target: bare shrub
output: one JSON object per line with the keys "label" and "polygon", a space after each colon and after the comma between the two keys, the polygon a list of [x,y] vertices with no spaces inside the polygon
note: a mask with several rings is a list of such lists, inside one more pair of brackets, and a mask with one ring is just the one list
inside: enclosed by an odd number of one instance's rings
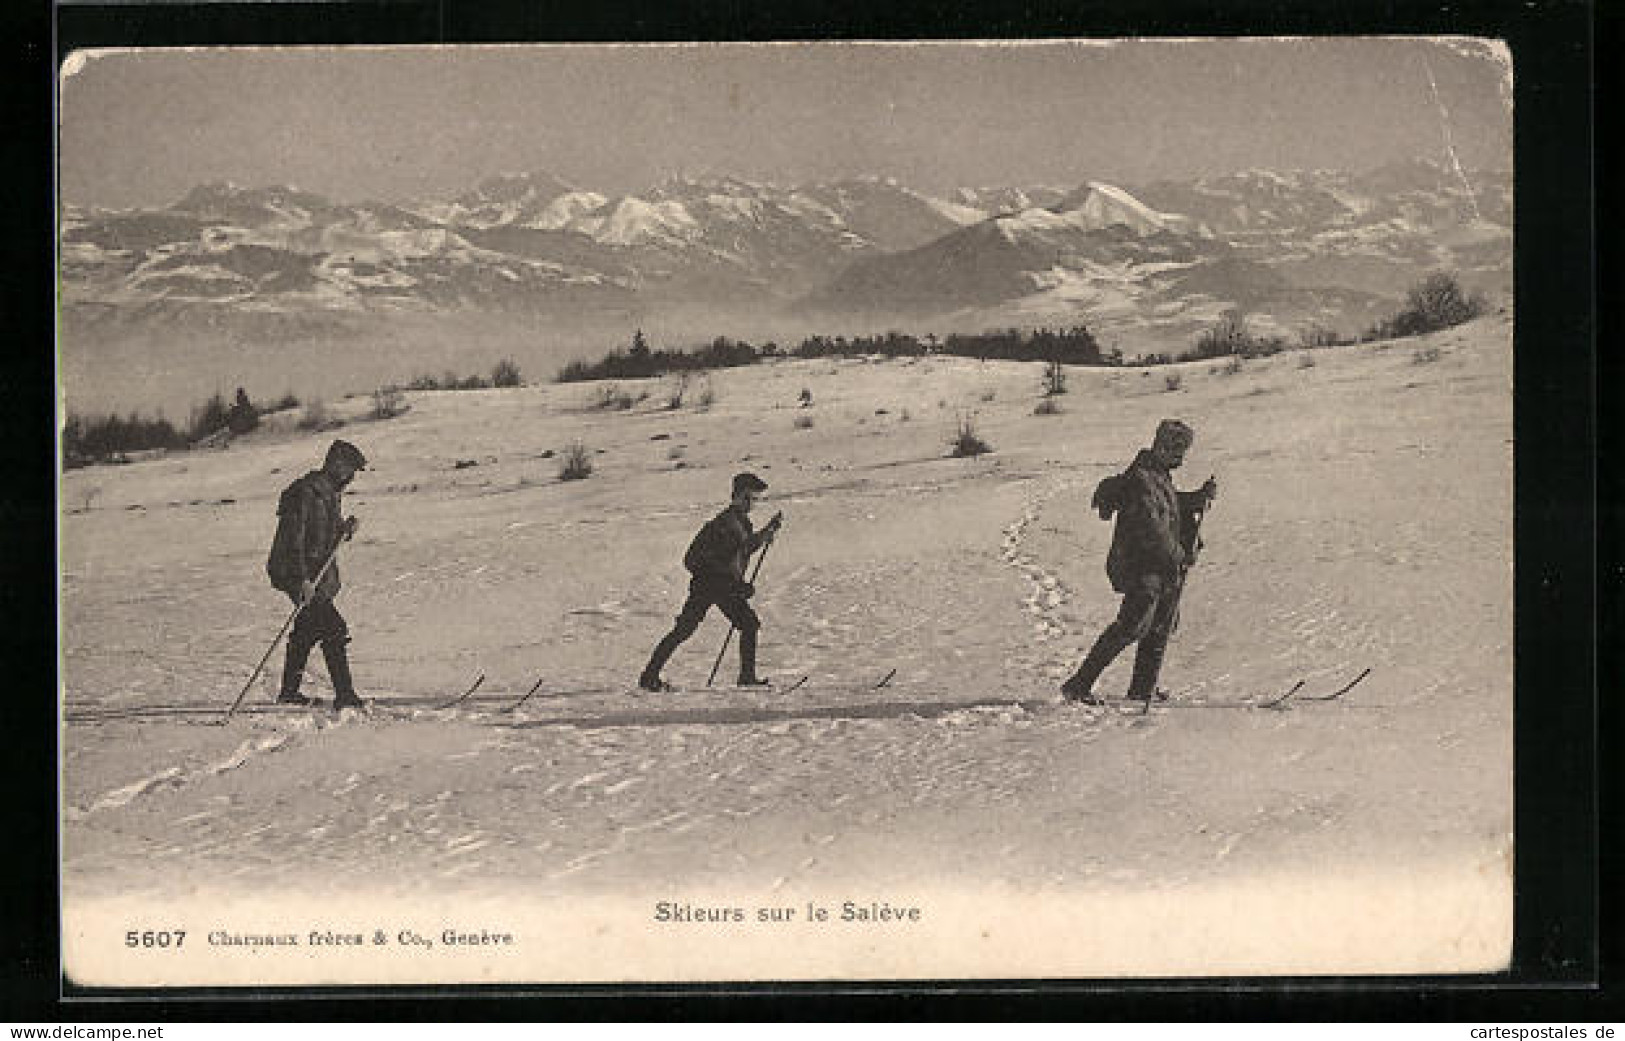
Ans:
{"label": "bare shrub", "polygon": [[590,476],[593,471],[593,464],[590,452],[580,440],[570,443],[560,457],[559,479],[563,481],[582,480]]}
{"label": "bare shrub", "polygon": [[1242,372],[1244,367],[1243,359],[1239,356],[1234,356],[1226,363],[1219,368],[1220,374],[1229,376],[1238,374]]}
{"label": "bare shrub", "polygon": [[490,382],[493,387],[517,387],[522,386],[522,377],[518,364],[511,359],[505,358],[498,362],[492,371]]}
{"label": "bare shrub", "polygon": [[1420,335],[1461,324],[1486,313],[1488,306],[1481,296],[1465,294],[1455,274],[1439,272],[1430,275],[1410,288],[1404,309],[1371,330],[1386,338]]}
{"label": "bare shrub", "polygon": [[592,407],[603,410],[630,410],[636,402],[633,396],[612,383],[598,387],[590,403]]}
{"label": "bare shrub", "polygon": [[1349,341],[1340,335],[1335,329],[1328,326],[1317,324],[1311,324],[1300,333],[1301,346],[1311,349],[1345,345]]}
{"label": "bare shrub", "polygon": [[1428,346],[1415,351],[1413,355],[1413,362],[1417,364],[1427,364],[1439,361],[1442,356],[1442,350],[1436,346]]}
{"label": "bare shrub", "polygon": [[1066,393],[1066,376],[1061,360],[1055,359],[1046,363],[1045,370],[1041,382],[1044,395],[1050,397]]}
{"label": "bare shrub", "polygon": [[1170,392],[1175,392],[1181,389],[1182,385],[1182,374],[1178,373],[1169,373],[1164,376],[1165,391]]}
{"label": "bare shrub", "polygon": [[814,421],[812,416],[807,414],[800,414],[795,417],[793,424],[796,429],[811,429],[814,425]]}
{"label": "bare shrub", "polygon": [[1061,410],[1059,404],[1053,396],[1046,396],[1034,408],[1034,415],[1045,416],[1050,416],[1060,414]]}
{"label": "bare shrub", "polygon": [[708,409],[717,401],[719,396],[712,382],[707,378],[696,397],[696,405],[701,409]]}
{"label": "bare shrub", "polygon": [[63,427],[61,437],[63,466],[69,469],[89,465],[94,462],[119,458],[124,452],[158,449],[182,449],[188,446],[188,438],[160,415],[150,421],[133,412],[127,418],[114,415],[84,417],[69,414]]}
{"label": "bare shrub", "polygon": [[325,429],[330,425],[330,419],[324,403],[319,400],[312,400],[306,404],[297,424],[297,428],[302,431],[317,431]]}
{"label": "bare shrub", "polygon": [[369,416],[375,420],[383,420],[396,417],[407,410],[404,393],[398,386],[386,385],[375,390],[372,394],[372,407]]}
{"label": "bare shrub", "polygon": [[973,457],[993,451],[992,446],[980,437],[976,429],[973,416],[961,415],[955,437],[951,443],[951,456],[955,458]]}
{"label": "bare shrub", "polygon": [[1238,309],[1230,309],[1225,312],[1214,326],[1206,330],[1198,337],[1193,352],[1195,357],[1202,358],[1241,354],[1248,349],[1251,339],[1248,332],[1244,313]]}
{"label": "bare shrub", "polygon": [[679,410],[683,404],[690,385],[690,376],[686,373],[678,376],[674,386],[669,395],[665,406],[667,410]]}

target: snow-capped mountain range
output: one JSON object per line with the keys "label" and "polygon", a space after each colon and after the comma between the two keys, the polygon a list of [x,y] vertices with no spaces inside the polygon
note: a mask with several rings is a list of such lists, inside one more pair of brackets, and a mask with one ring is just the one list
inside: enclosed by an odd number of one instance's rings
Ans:
{"label": "snow-capped mountain range", "polygon": [[610,196],[542,172],[499,176],[447,201],[341,203],[289,187],[200,186],[162,209],[108,210],[65,203],[61,210],[61,294],[65,335],[115,335],[126,328],[194,325],[273,337],[291,331],[338,334],[407,313],[476,312],[614,326],[696,307],[715,314],[719,335],[747,316],[819,324],[908,322],[935,328],[1067,323],[1184,333],[1231,306],[1285,328],[1310,321],[1353,328],[1394,302],[1422,273],[1447,267],[1475,289],[1494,292],[1510,288],[1512,182],[1509,174],[1455,171],[1423,160],[1356,175],[1331,171],[1248,171],[1221,177],[1131,187],[1087,179],[1076,186],[968,187],[937,197],[879,177],[791,187],[728,178],[673,178],[635,194]]}

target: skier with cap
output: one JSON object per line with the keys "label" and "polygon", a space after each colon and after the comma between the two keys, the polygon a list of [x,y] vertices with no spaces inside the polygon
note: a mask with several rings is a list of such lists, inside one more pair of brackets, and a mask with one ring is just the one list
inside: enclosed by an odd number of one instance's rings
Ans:
{"label": "skier with cap", "polygon": [[756,592],[745,576],[748,559],[758,549],[771,543],[782,524],[782,513],[776,513],[760,532],[755,531],[748,517],[757,498],[768,488],[765,482],[750,472],[733,477],[730,504],[702,527],[685,552],[684,564],[691,575],[689,592],[672,629],[657,645],[639,679],[639,686],[648,691],[672,690],[659,674],[675,650],[695,632],[710,607],[717,606],[739,632],[739,686],[765,686],[768,682],[755,674],[756,651],[760,620],[747,602]]}
{"label": "skier with cap", "polygon": [[357,517],[342,518],[341,495],[359,470],[366,469],[367,461],[359,449],[346,440],[335,440],[327,451],[322,467],[295,480],[282,491],[278,505],[278,525],[266,567],[272,586],[286,594],[297,605],[302,605],[288,639],[278,703],[308,705],[313,700],[299,691],[309,652],[320,643],[335,695],[334,710],[365,707],[355,692],[346,651],[350,638],[346,623],[333,602],[341,587],[336,560],[321,570],[342,540],[352,536],[360,526]]}
{"label": "skier with cap", "polygon": [[1192,428],[1177,419],[1164,419],[1157,427],[1151,448],[1141,450],[1126,471],[1099,483],[1092,504],[1102,519],[1117,518],[1105,568],[1114,589],[1124,596],[1116,618],[1103,631],[1079,668],[1061,687],[1066,700],[1088,704],[1102,703],[1092,689],[1099,676],[1128,645],[1138,643],[1128,698],[1147,702],[1166,699],[1157,682],[1167,642],[1176,625],[1185,572],[1194,562],[1200,546],[1195,520],[1217,494],[1217,485],[1211,477],[1197,491],[1181,492],[1175,490],[1170,473],[1181,465],[1195,438]]}

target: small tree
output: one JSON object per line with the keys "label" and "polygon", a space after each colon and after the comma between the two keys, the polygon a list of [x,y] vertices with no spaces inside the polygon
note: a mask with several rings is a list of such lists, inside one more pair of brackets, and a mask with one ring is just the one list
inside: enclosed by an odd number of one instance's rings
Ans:
{"label": "small tree", "polygon": [[259,414],[243,387],[237,387],[234,402],[227,414],[226,424],[233,435],[243,435],[252,431],[259,425]]}
{"label": "small tree", "polygon": [[220,393],[215,393],[201,406],[194,408],[191,413],[188,433],[190,438],[195,441],[216,433],[229,425],[230,410]]}

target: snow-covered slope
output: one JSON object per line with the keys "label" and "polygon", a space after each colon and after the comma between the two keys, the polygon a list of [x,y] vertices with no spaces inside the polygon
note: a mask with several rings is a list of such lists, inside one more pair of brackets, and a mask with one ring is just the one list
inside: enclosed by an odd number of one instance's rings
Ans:
{"label": "snow-covered slope", "polygon": [[1148,206],[1123,189],[1101,182],[1089,182],[1085,196],[1075,207],[1066,207],[1093,228],[1101,229],[1117,225],[1126,227],[1141,235],[1148,235],[1160,232],[1195,233],[1198,229],[1194,219],[1176,214],[1160,212]]}
{"label": "snow-covered slope", "polygon": [[[346,498],[364,523],[342,559],[356,681],[379,706],[370,720],[270,709],[271,686],[256,685],[231,726],[213,726],[289,610],[262,572],[280,487],[318,462],[333,432],[300,432],[292,412],[224,449],[67,473],[61,495],[63,905],[66,967],[80,983],[120,982],[154,963],[106,958],[105,922],[155,921],[192,931],[389,930],[388,946],[248,952],[203,944],[164,956],[175,982],[696,979],[1493,972],[1508,954],[1512,900],[1512,320],[1497,316],[1428,338],[1221,365],[1071,370],[1058,415],[1034,415],[1041,365],[962,360],[781,362],[714,374],[712,406],[667,409],[668,379],[623,383],[650,398],[624,413],[586,408],[596,388],[552,383],[501,391],[409,394],[404,416],[367,422],[367,400],[326,402],[371,461]],[[1220,483],[1162,676],[1177,700],[1148,714],[1057,706],[1055,689],[1118,607],[1102,569],[1111,530],[1087,505],[1096,482],[1125,463],[1169,414],[1192,422],[1198,437],[1177,484]],[[666,670],[683,693],[643,695],[633,680],[688,589],[681,553],[742,468],[762,474],[787,521],[757,580],[763,670],[781,680],[812,677],[798,692],[741,690],[704,681],[727,627],[713,614]],[[701,906],[918,905],[921,923],[656,924],[660,900]],[[403,929],[512,932],[515,946],[413,953],[394,944]],[[979,459],[948,459],[948,442],[967,417],[995,450]],[[1302,679],[1304,696],[1329,694],[1369,667],[1370,675],[1340,700],[1261,708]],[[557,452],[579,440],[595,464],[589,480],[559,481]],[[1105,673],[1101,690],[1123,692],[1129,654]],[[306,690],[329,695],[317,655]],[[478,695],[442,710],[483,673]]]}

